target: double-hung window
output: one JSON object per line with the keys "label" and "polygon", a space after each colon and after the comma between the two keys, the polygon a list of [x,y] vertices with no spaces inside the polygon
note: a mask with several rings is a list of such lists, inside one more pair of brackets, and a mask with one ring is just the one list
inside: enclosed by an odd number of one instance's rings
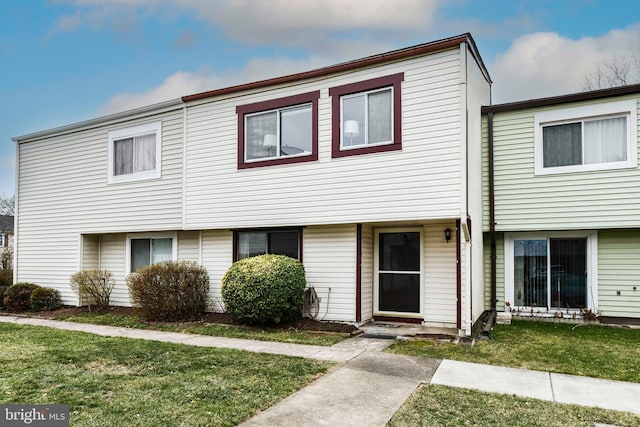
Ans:
{"label": "double-hung window", "polygon": [[160,178],[161,152],[161,121],[117,130],[109,132],[109,183],[156,178]]}
{"label": "double-hung window", "polygon": [[176,240],[175,236],[130,236],[128,242],[129,243],[128,258],[129,272],[133,272],[141,267],[176,259]]}
{"label": "double-hung window", "polygon": [[235,109],[238,115],[238,168],[246,168],[317,160],[318,154],[318,105],[319,91],[289,97],[240,106]]}
{"label": "double-hung window", "polygon": [[571,172],[630,167],[637,167],[636,100],[607,103],[589,106],[543,112],[535,114],[536,174]]}
{"label": "double-hung window", "polygon": [[295,259],[302,260],[302,231],[299,229],[274,229],[272,230],[262,230],[240,231],[235,232],[235,247],[234,260],[238,260],[250,257],[266,254],[270,254],[285,255]]}
{"label": "double-hung window", "polygon": [[332,98],[332,157],[338,157],[401,149],[401,83],[405,76],[401,73],[331,88],[328,92]]}

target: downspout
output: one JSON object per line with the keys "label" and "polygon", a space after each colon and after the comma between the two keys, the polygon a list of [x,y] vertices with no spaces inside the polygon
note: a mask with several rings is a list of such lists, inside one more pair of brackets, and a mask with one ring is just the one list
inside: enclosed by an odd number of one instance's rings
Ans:
{"label": "downspout", "polygon": [[460,219],[456,219],[456,280],[457,314],[457,328],[459,332],[462,327],[462,290],[461,257],[461,241],[460,231],[461,233]]}
{"label": "downspout", "polygon": [[488,112],[488,164],[489,186],[489,217],[490,239],[490,266],[491,296],[490,306],[493,317],[495,317],[497,298],[497,280],[496,276],[497,262],[496,248],[495,211],[494,167],[494,146],[493,123],[493,112]]}

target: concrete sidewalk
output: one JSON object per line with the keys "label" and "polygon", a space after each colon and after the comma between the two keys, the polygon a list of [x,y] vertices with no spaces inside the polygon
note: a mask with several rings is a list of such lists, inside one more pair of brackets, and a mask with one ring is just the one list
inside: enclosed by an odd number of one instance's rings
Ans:
{"label": "concrete sidewalk", "polygon": [[66,322],[34,318],[0,315],[0,322],[34,325],[91,333],[104,336],[113,336],[152,340],[205,347],[218,347],[310,358],[341,363],[326,375],[246,422],[246,426],[289,426],[294,419],[298,425],[384,426],[404,402],[420,384],[430,383],[533,398],[556,402],[610,409],[640,414],[640,384],[583,377],[447,360],[438,360],[385,353],[383,351],[394,340],[359,337],[348,339],[329,347],[227,338]]}

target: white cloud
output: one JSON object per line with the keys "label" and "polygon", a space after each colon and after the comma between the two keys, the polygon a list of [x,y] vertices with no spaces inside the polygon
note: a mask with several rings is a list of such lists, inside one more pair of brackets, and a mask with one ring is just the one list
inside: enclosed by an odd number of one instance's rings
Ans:
{"label": "white cloud", "polygon": [[622,30],[613,30],[600,37],[586,37],[575,40],[563,37],[556,33],[535,33],[516,38],[506,52],[499,54],[489,67],[494,83],[493,98],[496,103],[558,95],[583,90],[585,76],[593,72],[600,62],[608,60],[614,55],[624,56],[629,50],[640,47],[640,26],[636,25]]}
{"label": "white cloud", "polygon": [[136,93],[125,93],[114,95],[101,110],[101,115],[123,111],[206,91],[235,85],[294,73],[317,68],[333,63],[328,57],[315,56],[308,59],[300,60],[294,60],[286,58],[258,58],[251,60],[240,70],[231,69],[216,73],[209,70],[200,70],[196,72],[180,71],[168,77],[158,86],[144,92]]}

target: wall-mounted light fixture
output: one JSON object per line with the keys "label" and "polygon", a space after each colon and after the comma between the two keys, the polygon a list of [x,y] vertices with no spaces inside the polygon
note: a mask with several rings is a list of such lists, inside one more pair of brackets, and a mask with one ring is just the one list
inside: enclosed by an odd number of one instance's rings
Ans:
{"label": "wall-mounted light fixture", "polygon": [[445,239],[447,243],[451,240],[451,229],[447,228],[444,231],[444,233]]}

